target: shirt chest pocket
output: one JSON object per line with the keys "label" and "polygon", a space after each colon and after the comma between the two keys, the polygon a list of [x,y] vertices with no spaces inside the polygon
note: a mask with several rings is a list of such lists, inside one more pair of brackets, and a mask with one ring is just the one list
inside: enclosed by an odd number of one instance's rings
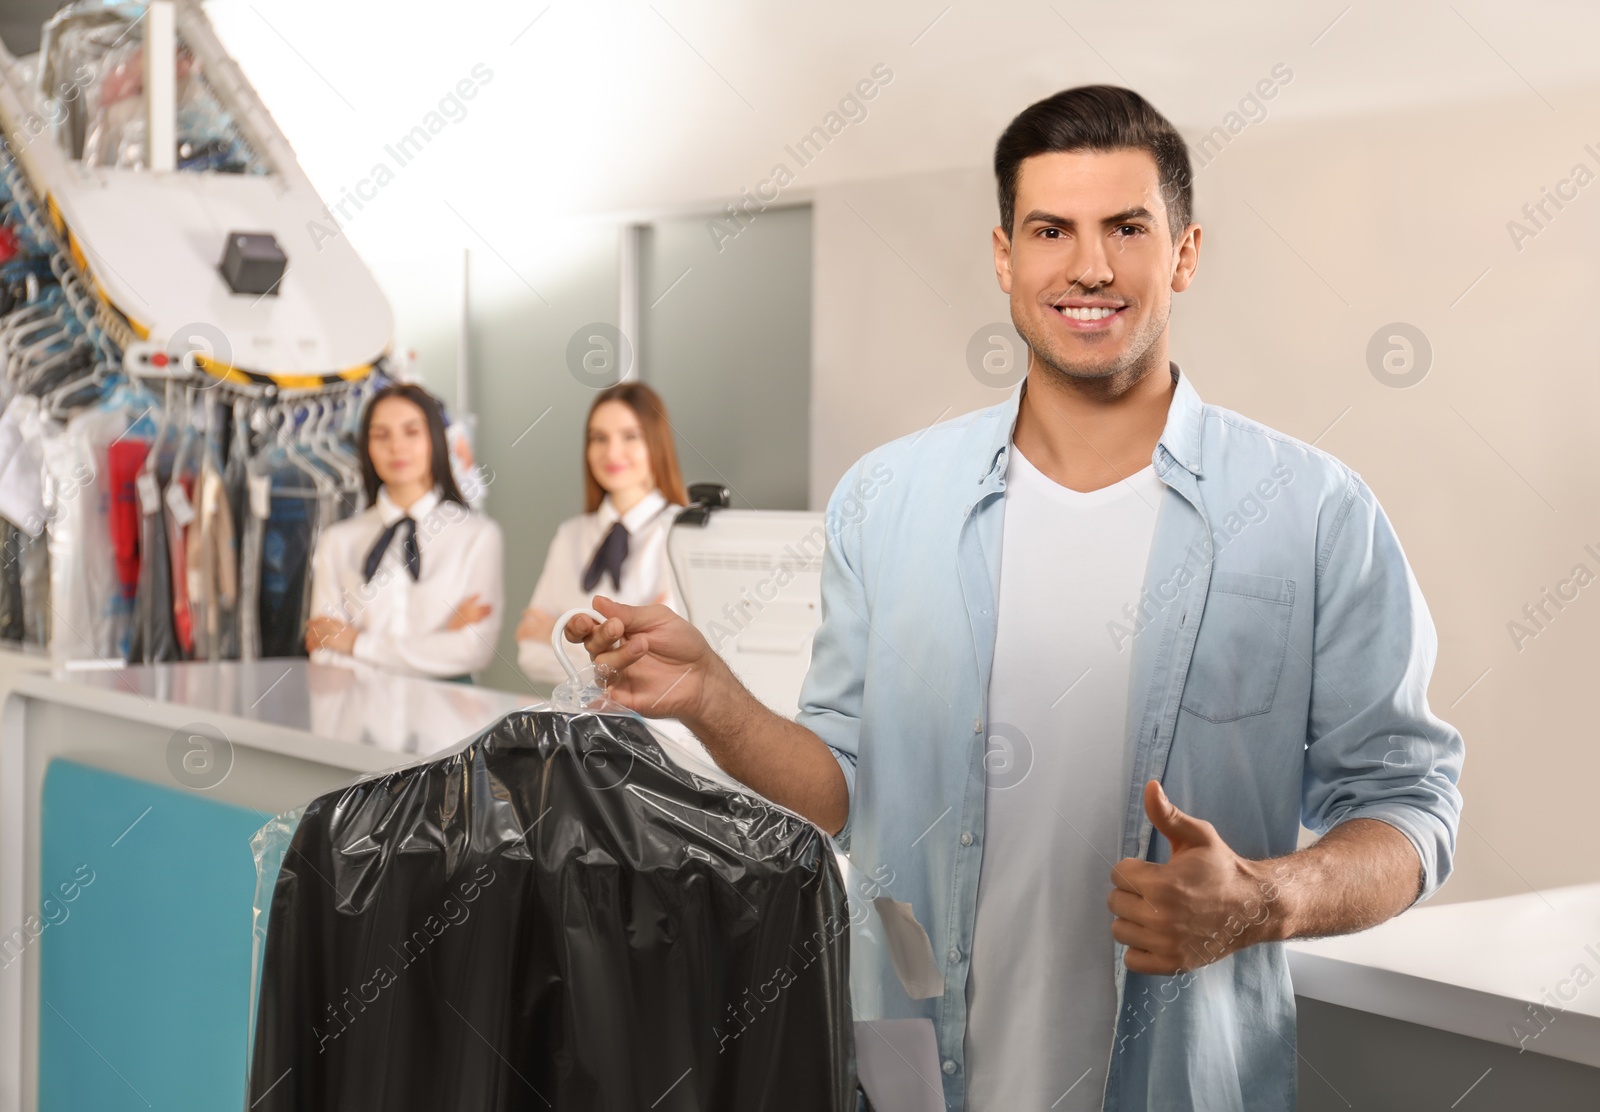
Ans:
{"label": "shirt chest pocket", "polygon": [[1273,704],[1286,655],[1296,584],[1291,579],[1216,570],[1212,577],[1180,705],[1182,709],[1209,722],[1222,723],[1268,712]]}

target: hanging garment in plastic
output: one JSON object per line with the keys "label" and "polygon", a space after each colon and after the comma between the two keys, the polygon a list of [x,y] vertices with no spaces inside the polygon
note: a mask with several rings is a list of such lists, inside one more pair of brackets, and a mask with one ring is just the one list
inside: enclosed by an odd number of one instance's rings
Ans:
{"label": "hanging garment in plastic", "polygon": [[137,626],[136,602],[141,560],[140,513],[136,488],[136,481],[150,448],[150,442],[129,436],[110,444],[106,451],[107,471],[110,499],[108,522],[112,541],[116,574],[118,626],[122,643],[118,650],[126,659],[133,660],[132,644]]}
{"label": "hanging garment in plastic", "polygon": [[245,597],[242,553],[247,525],[247,465],[250,452],[247,405],[241,400],[235,402],[230,423],[230,441],[222,478],[225,499],[234,537],[232,562],[238,594],[232,609],[224,612],[219,634],[220,654],[223,659],[239,659],[242,653],[242,620],[244,612],[252,600]]}
{"label": "hanging garment in plastic", "polygon": [[258,518],[254,553],[259,559],[256,616],[261,657],[307,656],[304,640],[309,604],[309,565],[319,527],[330,513],[325,506],[315,478],[297,463],[293,453],[277,444],[260,455],[254,467],[265,483],[267,515]]}
{"label": "hanging garment in plastic", "polygon": [[[111,451],[131,442],[147,446],[155,427],[148,415],[154,399],[142,391],[119,380],[101,402],[72,416],[62,431],[49,422],[42,446],[45,466],[44,491],[52,580],[51,601],[54,611],[52,650],[60,658],[127,659],[132,646],[134,606],[131,593],[125,596],[120,586],[117,541],[112,522],[117,478],[112,469]],[[137,550],[130,554],[130,575],[137,578]]]}
{"label": "hanging garment in plastic", "polygon": [[113,579],[109,546],[97,546],[91,540],[102,532],[93,514],[93,498],[81,496],[94,480],[92,457],[85,439],[68,431],[54,430],[44,438],[44,499],[46,510],[51,582],[50,601],[53,611],[52,648],[60,658],[103,657],[110,652],[113,633],[108,622],[102,625],[102,614],[109,619],[109,609],[103,607],[98,593]]}
{"label": "hanging garment in plastic", "polygon": [[104,415],[92,409],[73,416],[64,429],[50,428],[43,442],[44,490],[50,558],[53,654],[62,659],[94,658],[106,661],[119,654],[118,595],[109,521],[109,500],[102,502],[96,480],[104,475],[104,467],[96,468],[95,445],[101,438]]}
{"label": "hanging garment in plastic", "polygon": [[22,531],[19,537],[21,552],[21,585],[23,604],[24,642],[43,649],[49,645],[53,626],[50,587],[49,545],[46,536],[33,537]]}
{"label": "hanging garment in plastic", "polygon": [[43,531],[44,509],[42,493],[43,466],[38,399],[25,393],[12,397],[0,415],[0,515],[36,537]]}
{"label": "hanging garment in plastic", "polygon": [[247,507],[241,531],[240,561],[239,658],[244,661],[253,661],[261,658],[263,645],[260,619],[261,551],[265,527],[265,517],[270,509],[270,477],[259,470],[253,459],[246,465]]}
{"label": "hanging garment in plastic", "polygon": [[237,603],[237,554],[232,520],[220,472],[209,459],[202,467],[197,490],[197,523],[190,529],[187,562],[190,598],[199,600],[196,610],[196,657],[213,660],[221,658],[221,637],[224,624],[232,621]]}
{"label": "hanging garment in plastic", "polygon": [[8,520],[0,518],[0,639],[16,642],[22,641],[25,633],[22,592],[22,532]]}
{"label": "hanging garment in plastic", "polygon": [[195,519],[188,529],[186,558],[187,592],[194,620],[195,656],[200,659],[221,660],[222,635],[225,625],[233,620],[238,599],[238,561],[233,520],[224,487],[222,467],[220,420],[214,407],[206,405],[206,427],[196,484],[193,510]]}
{"label": "hanging garment in plastic", "polygon": [[188,538],[196,516],[194,508],[195,486],[199,471],[200,438],[192,425],[192,414],[186,413],[181,423],[178,443],[170,477],[163,489],[163,515],[166,525],[174,634],[182,659],[193,659],[195,644],[194,613],[189,592],[188,555]]}
{"label": "hanging garment in plastic", "polygon": [[170,390],[162,424],[136,483],[139,498],[141,550],[140,576],[137,594],[138,659],[145,663],[174,661],[182,658],[174,627],[174,609],[171,595],[172,574],[168,550],[168,531],[162,508],[161,491],[169,480],[175,456],[179,431],[171,421],[171,395]]}
{"label": "hanging garment in plastic", "polygon": [[[64,6],[45,26],[41,54],[41,88],[63,101],[64,118],[57,122],[58,135],[66,151],[87,165],[142,169],[148,165],[145,107],[143,44],[139,35],[130,33],[143,14],[144,4],[83,0]],[[176,149],[178,170],[257,174],[268,172],[266,164],[253,153],[232,117],[205,80],[199,60],[181,43],[174,58]]]}
{"label": "hanging garment in plastic", "polygon": [[629,713],[564,712],[542,705],[510,714],[441,758],[357,782],[269,825],[256,837],[259,988],[248,1103],[257,1112],[349,1109],[578,1112],[854,1112],[856,1099],[848,978],[849,908],[830,840],[814,825],[730,783]]}

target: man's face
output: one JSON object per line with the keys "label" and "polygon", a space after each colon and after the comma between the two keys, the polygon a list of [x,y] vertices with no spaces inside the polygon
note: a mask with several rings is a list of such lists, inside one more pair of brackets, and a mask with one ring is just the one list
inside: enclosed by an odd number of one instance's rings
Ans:
{"label": "man's face", "polygon": [[1093,380],[1120,377],[1131,384],[1149,371],[1152,361],[1164,362],[1171,293],[1187,288],[1197,263],[1200,227],[1191,224],[1174,245],[1155,161],[1145,150],[1050,152],[1025,159],[1020,168],[1012,233],[997,227],[994,232],[995,263],[1001,288],[1009,294],[1013,323],[1039,363],[1062,377]]}

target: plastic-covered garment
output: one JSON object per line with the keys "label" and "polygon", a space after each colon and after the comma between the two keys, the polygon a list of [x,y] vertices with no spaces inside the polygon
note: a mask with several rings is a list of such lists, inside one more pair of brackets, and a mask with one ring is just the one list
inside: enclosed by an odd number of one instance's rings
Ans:
{"label": "plastic-covered garment", "polygon": [[141,513],[140,523],[142,556],[137,600],[138,660],[143,663],[169,662],[182,659],[174,629],[171,595],[171,576],[167,545],[167,530],[158,505],[151,513]]}
{"label": "plastic-covered garment", "polygon": [[[256,561],[249,586],[257,599],[251,616],[258,654],[262,657],[306,656],[304,637],[310,605],[310,560],[320,528],[332,516],[318,477],[298,462],[298,453],[276,443],[252,461],[252,479],[262,494],[252,496],[253,504],[246,536],[246,559]],[[263,507],[269,512],[263,517],[256,512]]]}
{"label": "plastic-covered garment", "polygon": [[25,531],[20,534],[21,560],[21,582],[25,643],[42,648],[49,646],[53,626],[50,590],[50,574],[48,541],[44,535],[30,536]]}
{"label": "plastic-covered garment", "polygon": [[[86,164],[143,170],[148,164],[143,76],[144,58],[142,43],[131,39],[105,55],[99,77],[89,94],[95,106],[84,140],[83,160]],[[181,171],[265,174],[266,167],[254,154],[203,77],[201,64],[188,50],[179,47],[176,64],[176,167]]]}
{"label": "plastic-covered garment", "polygon": [[831,842],[818,827],[736,786],[628,713],[563,712],[541,705],[512,713],[440,758],[358,782],[268,825],[256,836],[259,988],[247,1104],[257,1112],[349,1109],[578,1112],[854,1112],[856,1090],[848,983],[849,908]]}
{"label": "plastic-covered garment", "polygon": [[238,659],[242,652],[242,616],[253,598],[246,599],[244,580],[243,557],[244,535],[247,525],[247,468],[250,451],[248,407],[240,400],[235,402],[232,412],[230,445],[222,475],[223,490],[234,539],[232,563],[238,588],[235,603],[231,609],[223,613],[219,631],[219,649],[222,659]]}
{"label": "plastic-covered garment", "polygon": [[163,515],[166,525],[173,626],[179,653],[183,659],[193,659],[195,644],[194,617],[191,607],[188,570],[189,530],[194,527],[194,498],[199,469],[200,442],[187,413],[181,423],[178,443],[170,475],[163,489]]}
{"label": "plastic-covered garment", "polygon": [[222,630],[225,623],[232,620],[238,601],[237,558],[233,524],[220,472],[209,459],[203,465],[198,479],[196,505],[197,521],[189,530],[187,562],[190,598],[199,600],[195,608],[196,657],[206,659],[220,659]]}
{"label": "plastic-covered garment", "polygon": [[[39,92],[62,105],[57,134],[66,153],[88,164],[139,170],[147,166],[142,17],[145,5],[107,0],[79,0],[62,8],[44,27],[39,74]],[[178,170],[262,174],[269,168],[251,149],[231,117],[205,79],[200,61],[180,42],[175,62],[177,159]]]}
{"label": "plastic-covered garment", "polygon": [[130,22],[142,14],[142,6],[116,4],[87,2],[64,5],[44,26],[38,65],[38,90],[42,97],[52,100],[59,106],[55,119],[57,136],[65,151],[73,158],[80,157],[89,116],[84,93],[84,85],[94,80],[102,58],[123,38]]}
{"label": "plastic-covered garment", "polygon": [[141,553],[140,574],[137,596],[138,658],[144,664],[182,659],[176,637],[171,593],[172,575],[168,551],[168,535],[160,493],[170,478],[179,432],[170,420],[171,392],[162,411],[162,423],[135,486],[139,493]]}
{"label": "plastic-covered garment", "polygon": [[89,444],[81,427],[48,435],[44,441],[44,498],[48,520],[51,585],[50,598],[55,617],[51,649],[61,658],[105,657],[113,651],[114,631],[110,624],[109,588],[114,576],[109,544],[94,543],[103,532],[91,492],[95,473]]}
{"label": "plastic-covered garment", "polygon": [[0,639],[18,642],[23,640],[25,632],[21,578],[22,532],[8,520],[0,518]]}
{"label": "plastic-covered garment", "polygon": [[220,434],[217,418],[207,405],[207,426],[195,488],[193,512],[196,518],[186,531],[186,553],[187,595],[193,616],[194,654],[199,659],[220,660],[223,627],[234,619],[238,600],[237,557],[233,519],[224,486],[221,459]]}
{"label": "plastic-covered garment", "polygon": [[260,615],[260,591],[262,570],[261,549],[265,526],[265,510],[270,510],[270,478],[254,459],[246,463],[246,510],[241,529],[240,560],[239,659],[250,662],[262,657],[262,641]]}
{"label": "plastic-covered garment", "polygon": [[141,561],[140,515],[136,490],[136,480],[151,446],[150,441],[127,436],[110,444],[106,451],[107,471],[110,499],[108,523],[112,540],[117,592],[118,627],[124,641],[119,647],[124,658],[133,659],[131,642],[136,632],[136,597]]}
{"label": "plastic-covered garment", "polygon": [[43,467],[38,399],[29,394],[19,393],[9,400],[0,416],[0,515],[36,537],[42,532],[44,524],[42,485]]}
{"label": "plastic-covered garment", "polygon": [[[127,659],[133,646],[133,595],[123,593],[119,571],[118,535],[112,526],[118,479],[112,470],[113,451],[133,441],[147,447],[155,426],[148,415],[154,399],[140,389],[120,380],[99,404],[78,413],[59,431],[48,427],[43,443],[45,469],[44,490],[52,582],[51,599],[55,614],[51,650],[61,658]],[[136,564],[136,551],[129,558]]]}

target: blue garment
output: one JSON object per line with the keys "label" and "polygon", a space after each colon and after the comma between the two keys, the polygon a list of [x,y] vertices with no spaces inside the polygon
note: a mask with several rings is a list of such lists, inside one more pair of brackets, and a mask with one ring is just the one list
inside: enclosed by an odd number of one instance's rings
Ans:
{"label": "blue garment", "polygon": [[[1409,837],[1424,867],[1424,899],[1449,873],[1460,811],[1461,736],[1429,711],[1425,696],[1437,649],[1431,618],[1390,523],[1362,478],[1328,454],[1202,400],[1173,363],[1174,395],[1152,461],[1164,489],[1139,612],[1107,633],[1133,652],[1127,721],[1134,762],[1123,818],[1123,855],[1166,862],[1171,848],[1144,816],[1141,787],[1156,777],[1179,809],[1211,822],[1236,853],[1257,859],[1294,852],[1301,823],[1319,834],[1354,817],[1382,819]],[[1004,403],[929,427],[870,452],[847,472],[829,501],[821,612],[797,720],[830,744],[851,789],[850,819],[839,837],[862,881],[854,895],[907,901],[930,936],[944,994],[913,1002],[900,984],[870,914],[853,915],[852,994],[857,1019],[928,1017],[935,1023],[946,1101],[954,1112],[964,1109],[966,982],[983,845],[987,696],[994,653],[1007,454],[1025,382]],[[1295,1103],[1295,1003],[1283,944],[1266,942],[1181,976],[1159,977],[1128,973],[1116,944],[1117,1030],[1107,1032],[1106,1112],[1195,1107],[1281,1112]],[[1103,904],[1112,885],[1107,885],[1082,897]]]}
{"label": "blue garment", "polygon": [[263,657],[304,656],[306,652],[303,642],[305,624],[303,599],[305,595],[307,571],[314,542],[316,503],[314,494],[280,493],[275,483],[271,504],[271,515],[264,525],[261,553],[261,574],[259,607]]}
{"label": "blue garment", "polygon": [[260,523],[258,605],[259,652],[262,658],[307,656],[304,640],[309,608],[309,566],[323,512],[315,479],[289,459],[287,449],[276,445],[259,456],[255,471],[270,478],[270,512]]}

